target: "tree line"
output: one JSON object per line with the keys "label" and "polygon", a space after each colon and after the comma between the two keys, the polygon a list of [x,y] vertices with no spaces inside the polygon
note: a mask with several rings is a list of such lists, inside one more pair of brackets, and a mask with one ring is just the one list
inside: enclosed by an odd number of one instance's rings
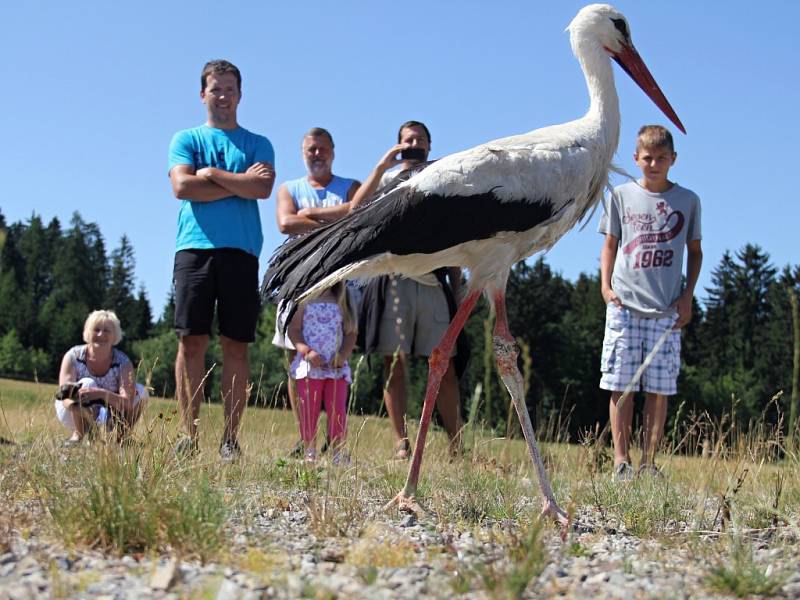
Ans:
{"label": "tree line", "polygon": [[[109,254],[98,224],[85,222],[76,211],[66,229],[55,217],[46,225],[35,213],[26,221],[8,225],[0,212],[0,375],[51,381],[56,380],[61,356],[71,346],[81,342],[82,324],[90,311],[99,308],[113,309],[119,316],[126,336],[120,346],[138,366],[138,380],[151,386],[157,395],[174,395],[173,368],[177,344],[172,325],[174,306],[171,295],[162,314],[155,321],[144,286],[136,285],[134,249],[125,235]],[[775,267],[762,249],[750,243],[734,253],[726,252],[712,271],[711,286],[696,293],[692,322],[684,330],[679,392],[669,408],[674,419],[679,405],[685,413],[706,413],[714,419],[734,418],[744,425],[761,418],[773,423],[790,412],[794,353],[790,293],[800,288],[800,266]],[[605,311],[600,292],[599,273],[581,274],[574,283],[558,275],[541,257],[534,261],[517,263],[510,274],[507,299],[510,326],[521,347],[520,367],[527,383],[526,404],[540,427],[552,427],[572,440],[607,421],[608,394],[597,388]],[[461,381],[464,417],[506,433],[514,422],[508,397],[497,374],[491,352],[492,319],[486,302],[481,302],[465,328],[472,355]],[[250,403],[273,406],[285,406],[286,356],[271,344],[276,307],[267,304],[263,309],[250,357],[253,386]],[[382,361],[354,354],[351,365],[357,371],[352,409],[367,414],[382,413]],[[409,370],[409,417],[420,415],[428,364],[414,359]],[[207,398],[220,399],[221,349],[214,335],[208,355]]]}
{"label": "tree line", "polygon": [[132,341],[147,338],[153,326],[151,308],[143,286],[135,287],[135,264],[134,251],[127,237],[123,235],[115,249],[107,253],[105,241],[97,224],[85,222],[76,211],[66,229],[56,217],[46,225],[35,213],[25,223],[19,222],[7,226],[0,212],[0,346],[0,374],[30,377],[50,381],[57,378],[61,357],[69,347],[82,342],[83,324],[90,311],[100,308],[109,308],[116,311],[127,333],[122,348],[130,351]]}

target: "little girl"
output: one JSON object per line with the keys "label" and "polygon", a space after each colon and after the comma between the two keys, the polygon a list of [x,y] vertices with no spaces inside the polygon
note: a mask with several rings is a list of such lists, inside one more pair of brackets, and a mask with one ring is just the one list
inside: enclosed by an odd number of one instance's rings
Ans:
{"label": "little girl", "polygon": [[351,373],[348,362],[356,341],[357,321],[344,283],[339,282],[317,298],[298,308],[288,326],[288,335],[297,351],[290,368],[292,378],[296,379],[299,402],[299,423],[301,438],[305,447],[305,460],[312,462],[316,460],[315,439],[322,400],[328,416],[328,432],[333,455],[334,464],[346,463],[348,459],[344,447],[346,431],[348,388],[351,381]]}

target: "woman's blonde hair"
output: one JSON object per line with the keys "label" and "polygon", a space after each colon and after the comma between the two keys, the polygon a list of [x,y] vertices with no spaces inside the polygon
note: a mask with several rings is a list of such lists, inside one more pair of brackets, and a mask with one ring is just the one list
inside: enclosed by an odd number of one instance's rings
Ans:
{"label": "woman's blonde hair", "polygon": [[338,282],[332,286],[331,290],[335,297],[343,316],[343,330],[345,334],[351,333],[357,331],[358,325],[358,321],[346,286],[344,282]]}
{"label": "woman's blonde hair", "polygon": [[86,343],[90,343],[93,330],[98,323],[109,323],[112,328],[112,345],[116,345],[122,340],[123,334],[119,319],[113,310],[94,310],[87,318],[84,325],[83,334],[83,339]]}

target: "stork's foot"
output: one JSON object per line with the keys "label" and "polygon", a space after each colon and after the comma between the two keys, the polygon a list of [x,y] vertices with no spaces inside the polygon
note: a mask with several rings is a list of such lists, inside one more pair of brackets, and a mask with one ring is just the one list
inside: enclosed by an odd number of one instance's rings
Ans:
{"label": "stork's foot", "polygon": [[399,511],[412,514],[419,516],[424,512],[423,508],[416,502],[413,495],[406,495],[402,490],[391,500],[383,508],[384,511],[389,510],[396,505]]}
{"label": "stork's foot", "polygon": [[560,526],[560,536],[562,541],[566,541],[568,536],[571,524],[570,515],[558,506],[554,499],[545,499],[543,505],[541,516],[543,518],[550,518],[557,522]]}
{"label": "stork's foot", "polygon": [[554,499],[544,499],[541,515],[543,517],[550,517],[565,528],[569,526],[570,519],[568,514],[558,506]]}

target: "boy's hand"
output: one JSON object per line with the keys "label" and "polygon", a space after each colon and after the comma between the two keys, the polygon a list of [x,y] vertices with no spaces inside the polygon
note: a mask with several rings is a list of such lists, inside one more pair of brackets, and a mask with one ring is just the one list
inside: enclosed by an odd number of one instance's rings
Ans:
{"label": "boy's hand", "polygon": [[691,321],[692,313],[692,303],[693,295],[684,293],[678,299],[671,307],[677,309],[678,317],[672,329],[679,330]]}
{"label": "boy's hand", "polygon": [[621,308],[623,306],[621,301],[614,291],[610,288],[604,288],[601,293],[605,303],[608,304],[613,302],[615,305]]}

